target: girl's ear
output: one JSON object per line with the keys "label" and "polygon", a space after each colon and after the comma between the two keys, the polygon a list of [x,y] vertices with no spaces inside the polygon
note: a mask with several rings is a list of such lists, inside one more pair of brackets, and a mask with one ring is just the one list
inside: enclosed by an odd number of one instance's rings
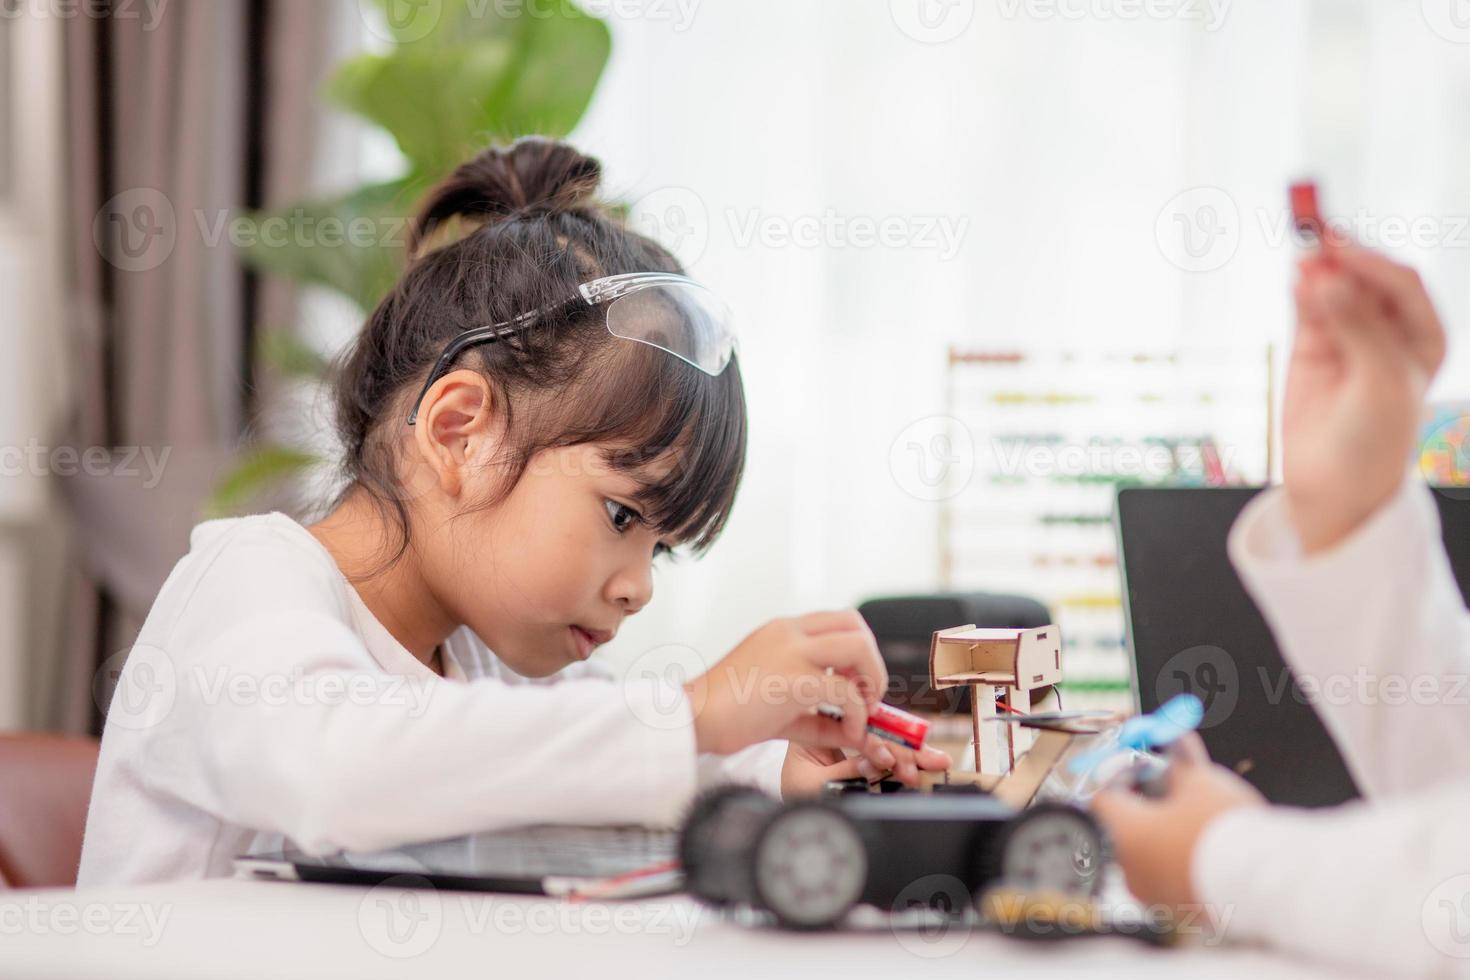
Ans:
{"label": "girl's ear", "polygon": [[450,496],[457,496],[462,492],[471,469],[484,459],[485,441],[494,437],[494,404],[490,386],[484,377],[475,371],[461,369],[450,372],[435,382],[423,396],[414,430],[414,444],[421,461],[429,467],[441,491]]}

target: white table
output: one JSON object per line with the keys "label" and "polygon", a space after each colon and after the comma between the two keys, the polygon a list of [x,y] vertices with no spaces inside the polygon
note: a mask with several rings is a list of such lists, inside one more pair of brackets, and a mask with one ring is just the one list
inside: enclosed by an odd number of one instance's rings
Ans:
{"label": "white table", "polygon": [[688,977],[692,980],[769,977],[835,978],[881,976],[895,979],[984,976],[1099,977],[1341,977],[1341,971],[1320,970],[1255,950],[1223,948],[1152,949],[1134,940],[1113,938],[1034,943],[961,928],[943,937],[880,927],[869,931],[799,934],[738,926],[681,897],[629,903],[578,903],[477,893],[412,891],[386,883],[375,888],[221,879],[208,881],[79,891],[0,892],[0,975],[9,980],[24,978],[200,978],[351,977],[507,978],[533,980]]}

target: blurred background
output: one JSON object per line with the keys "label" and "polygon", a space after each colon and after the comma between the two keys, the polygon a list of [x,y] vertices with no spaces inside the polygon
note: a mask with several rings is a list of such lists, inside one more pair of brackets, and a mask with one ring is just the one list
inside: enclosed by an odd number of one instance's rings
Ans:
{"label": "blurred background", "polygon": [[332,496],[332,448],[320,375],[394,276],[415,194],[484,144],[531,132],[564,135],[605,163],[607,195],[737,308],[752,420],[748,474],[726,536],[707,558],[658,571],[656,599],[606,652],[623,669],[699,669],[769,617],[893,596],[985,590],[1038,597],[1064,627],[1067,686],[1085,701],[1126,701],[1127,680],[1110,514],[1117,483],[1260,484],[1275,471],[1275,409],[1291,330],[1290,284],[1298,243],[1286,209],[1286,185],[1306,175],[1320,181],[1324,211],[1350,233],[1421,268],[1453,338],[1422,465],[1444,483],[1460,479],[1470,367],[1459,338],[1470,304],[1470,12],[1450,0],[715,0],[0,0],[0,728],[96,729],[107,682],[197,520],[276,507],[306,520]]}

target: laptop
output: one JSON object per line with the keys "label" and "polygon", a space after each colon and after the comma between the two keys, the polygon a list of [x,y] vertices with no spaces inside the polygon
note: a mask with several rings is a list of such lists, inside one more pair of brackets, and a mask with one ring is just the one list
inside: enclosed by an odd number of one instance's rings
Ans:
{"label": "laptop", "polygon": [[[1126,633],[1138,709],[1148,712],[1178,692],[1191,691],[1203,700],[1206,711],[1200,733],[1213,759],[1238,771],[1273,803],[1311,807],[1335,805],[1360,795],[1340,753],[1284,662],[1269,629],[1228,560],[1226,538],[1238,514],[1260,488],[1126,488],[1117,493],[1115,516],[1125,608]],[[1450,564],[1462,594],[1470,598],[1470,492],[1434,490]]]}
{"label": "laptop", "polygon": [[676,891],[682,882],[676,865],[677,831],[639,826],[582,826],[538,825],[427,842],[381,852],[342,852],[330,855],[310,855],[293,849],[237,856],[234,862],[237,876],[281,880],[373,886],[391,880],[411,886],[521,894],[568,895],[595,889],[603,897],[627,897]]}

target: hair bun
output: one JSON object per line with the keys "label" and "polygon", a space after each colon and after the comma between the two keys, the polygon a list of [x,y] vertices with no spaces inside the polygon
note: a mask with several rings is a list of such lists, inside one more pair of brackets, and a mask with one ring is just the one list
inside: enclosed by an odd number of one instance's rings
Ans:
{"label": "hair bun", "polygon": [[416,219],[410,250],[416,253],[421,242],[456,216],[486,222],[522,211],[570,210],[592,204],[601,179],[601,162],[562,142],[534,136],[520,138],[507,147],[491,147],[465,163],[429,192]]}

